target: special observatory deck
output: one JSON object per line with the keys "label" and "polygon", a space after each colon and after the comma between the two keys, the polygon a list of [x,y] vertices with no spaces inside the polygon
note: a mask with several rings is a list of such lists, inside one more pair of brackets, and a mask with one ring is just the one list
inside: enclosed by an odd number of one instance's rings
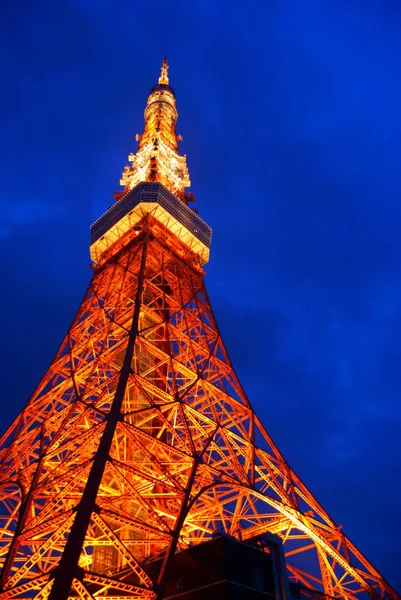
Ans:
{"label": "special observatory deck", "polygon": [[154,218],[165,226],[182,242],[197,254],[198,254],[202,265],[208,261],[211,241],[211,228],[183,202],[171,193],[161,183],[146,182],[138,185],[124,197],[111,207],[98,219],[91,225],[90,250],[91,259],[97,263],[102,253],[106,250],[130,229],[134,228],[137,223],[147,214],[152,214]]}

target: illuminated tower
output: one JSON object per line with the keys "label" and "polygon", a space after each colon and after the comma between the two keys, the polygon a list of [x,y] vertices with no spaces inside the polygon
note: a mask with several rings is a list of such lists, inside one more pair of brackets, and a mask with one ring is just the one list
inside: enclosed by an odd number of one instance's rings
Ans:
{"label": "illuminated tower", "polygon": [[[282,537],[289,578],[334,597],[348,599],[399,597],[352,544],[287,464],[255,413],[240,384],[225,349],[204,284],[204,265],[208,262],[211,233],[209,226],[189,207],[185,189],[190,184],[185,156],[178,155],[176,98],[168,79],[166,60],[158,84],[150,92],[145,113],[145,125],[136,154],[130,156],[121,181],[125,187],[113,206],[91,226],[91,253],[94,275],[70,328],[46,374],[26,406],[0,440],[0,599],[100,600],[162,597],[165,578],[175,551],[208,540],[218,531],[224,531],[245,542],[269,532]],[[158,570],[150,576],[149,562],[157,557]]]}

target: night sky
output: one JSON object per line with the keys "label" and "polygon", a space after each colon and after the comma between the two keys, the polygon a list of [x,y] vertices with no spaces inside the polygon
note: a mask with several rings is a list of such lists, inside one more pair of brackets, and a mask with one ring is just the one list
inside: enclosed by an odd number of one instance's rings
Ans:
{"label": "night sky", "polygon": [[73,317],[89,281],[89,225],[110,206],[129,152],[136,150],[135,133],[142,131],[144,109],[149,89],[157,82],[161,60],[168,52],[171,84],[177,93],[182,152],[186,152],[199,215],[213,227],[213,244],[205,282],[228,350],[250,400],[289,463],[353,541],[393,585],[400,591],[401,351],[401,6],[398,0],[269,0],[249,2],[208,0],[125,1],[67,0],[60,2],[2,0],[0,11],[1,218],[0,223],[1,296],[1,410],[4,429],[22,408],[52,358]]}

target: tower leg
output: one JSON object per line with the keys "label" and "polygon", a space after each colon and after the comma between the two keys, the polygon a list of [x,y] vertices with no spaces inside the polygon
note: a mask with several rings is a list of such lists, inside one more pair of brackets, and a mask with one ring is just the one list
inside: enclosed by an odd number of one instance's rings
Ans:
{"label": "tower leg", "polygon": [[77,508],[77,512],[62,555],[54,576],[54,582],[48,600],[68,600],[73,582],[79,571],[78,563],[92,514],[96,509],[96,498],[108,458],[117,424],[121,418],[121,408],[128,379],[130,375],[135,343],[138,333],[138,325],[142,294],[149,234],[149,229],[147,225],[143,247],[132,321],[125,355],[113,401],[102,437],[99,444],[81,501]]}

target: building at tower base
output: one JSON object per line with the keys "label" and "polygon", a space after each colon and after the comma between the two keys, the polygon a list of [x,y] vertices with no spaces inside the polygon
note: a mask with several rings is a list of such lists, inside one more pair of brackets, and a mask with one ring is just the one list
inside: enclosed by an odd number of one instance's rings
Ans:
{"label": "building at tower base", "polygon": [[[282,543],[278,536],[267,534],[245,543],[231,536],[224,534],[216,534],[211,540],[177,553],[174,558],[166,580],[163,596],[164,600],[308,600],[329,600],[329,596],[300,584],[288,581]],[[148,574],[153,577],[159,569],[161,560],[150,562],[147,568]]]}

